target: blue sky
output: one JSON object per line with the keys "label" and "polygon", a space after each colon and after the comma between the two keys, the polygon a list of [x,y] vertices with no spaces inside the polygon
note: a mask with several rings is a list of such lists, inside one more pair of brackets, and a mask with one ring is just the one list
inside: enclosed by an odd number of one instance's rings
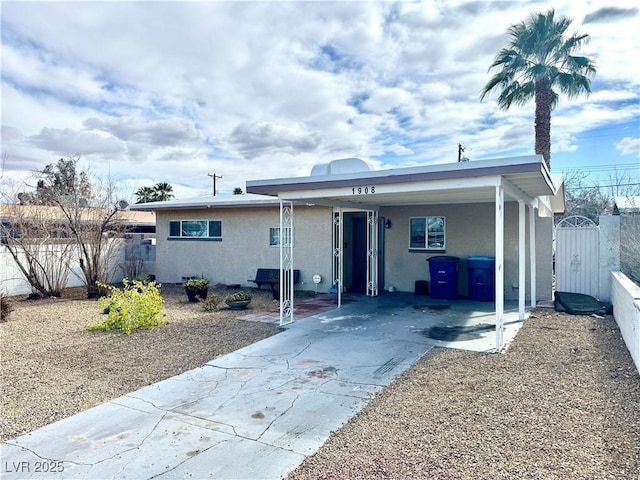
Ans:
{"label": "blue sky", "polygon": [[58,158],[79,155],[82,164],[98,176],[115,178],[124,198],[132,199],[136,188],[161,182],[171,182],[179,199],[211,192],[211,172],[223,177],[216,182],[221,195],[254,179],[308,175],[314,164],[347,157],[362,157],[378,169],[455,162],[459,142],[470,161],[533,154],[533,104],[501,112],[492,98],[479,101],[480,91],[490,77],[488,68],[499,49],[507,45],[507,27],[553,6],[558,14],[572,17],[574,30],[592,37],[581,53],[595,61],[599,72],[592,84],[593,95],[569,101],[562,97],[552,117],[552,172],[579,171],[588,176],[584,181],[605,183],[609,177],[623,173],[640,184],[640,83],[634,63],[640,56],[640,6],[634,1],[496,1],[472,2],[435,0],[422,2],[90,2],[2,2],[2,182],[16,185]]}

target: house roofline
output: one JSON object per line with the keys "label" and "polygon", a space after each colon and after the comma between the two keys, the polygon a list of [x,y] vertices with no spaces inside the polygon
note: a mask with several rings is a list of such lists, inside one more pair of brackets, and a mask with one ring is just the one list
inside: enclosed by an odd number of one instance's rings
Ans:
{"label": "house roofline", "polygon": [[276,196],[281,193],[299,190],[311,190],[315,189],[365,186],[375,179],[376,185],[395,184],[423,181],[433,181],[485,176],[527,173],[540,173],[543,177],[549,188],[550,193],[555,194],[556,189],[546,165],[541,155],[527,156],[485,160],[470,162],[443,164],[341,174],[301,177],[248,181],[246,185],[247,192],[256,194]]}

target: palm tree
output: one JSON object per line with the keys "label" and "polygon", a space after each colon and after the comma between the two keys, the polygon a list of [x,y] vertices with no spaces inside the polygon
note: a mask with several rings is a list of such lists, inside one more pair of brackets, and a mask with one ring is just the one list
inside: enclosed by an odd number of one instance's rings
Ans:
{"label": "palm tree", "polygon": [[155,201],[155,193],[153,187],[141,187],[135,192],[136,198],[136,203],[146,203],[150,202]]}
{"label": "palm tree", "polygon": [[163,201],[170,200],[174,198],[173,191],[173,187],[169,184],[165,182],[158,182],[153,188],[155,194],[154,201]]}
{"label": "palm tree", "polygon": [[551,113],[558,101],[558,91],[571,99],[583,93],[591,94],[590,83],[596,72],[595,64],[586,57],[574,56],[573,53],[589,41],[589,36],[575,33],[568,37],[563,36],[573,20],[563,16],[556,20],[554,8],[544,13],[536,13],[531,15],[528,21],[513,25],[508,30],[511,40],[508,46],[499,52],[489,70],[500,66],[500,71],[494,75],[484,88],[481,95],[481,100],[494,89],[501,91],[497,100],[500,109],[508,110],[512,104],[523,105],[533,98],[535,102],[535,153],[542,155],[550,168],[550,143]]}

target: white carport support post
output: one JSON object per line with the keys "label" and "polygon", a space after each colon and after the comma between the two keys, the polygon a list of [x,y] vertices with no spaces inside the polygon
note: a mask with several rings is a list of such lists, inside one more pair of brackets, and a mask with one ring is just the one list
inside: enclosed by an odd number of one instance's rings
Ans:
{"label": "white carport support post", "polygon": [[530,280],[530,304],[532,308],[535,308],[537,302],[536,281],[537,283],[536,274],[536,234],[535,225],[536,217],[535,206],[531,205],[529,207],[529,236]]}
{"label": "white carport support post", "polygon": [[525,227],[525,206],[524,201],[520,200],[518,201],[519,237],[519,243],[518,247],[519,255],[519,273],[518,288],[519,296],[518,300],[519,308],[519,320],[522,321],[525,319],[525,310],[526,278],[526,244],[525,240],[526,236]]}
{"label": "white carport support post", "polygon": [[498,185],[495,192],[495,301],[496,315],[495,348],[497,352],[501,351],[503,343],[504,299],[504,270],[503,266],[504,260],[504,190],[502,186]]}
{"label": "white carport support post", "polygon": [[367,215],[367,283],[366,294],[369,296],[378,296],[378,212],[368,210]]}
{"label": "white carport support post", "polygon": [[279,281],[280,303],[280,326],[285,325],[293,322],[294,306],[294,287],[293,264],[293,202],[289,201],[280,200],[280,270]]}
{"label": "white carport support post", "polygon": [[335,207],[333,215],[333,279],[337,292],[337,306],[341,308],[343,277],[343,212],[341,207]]}

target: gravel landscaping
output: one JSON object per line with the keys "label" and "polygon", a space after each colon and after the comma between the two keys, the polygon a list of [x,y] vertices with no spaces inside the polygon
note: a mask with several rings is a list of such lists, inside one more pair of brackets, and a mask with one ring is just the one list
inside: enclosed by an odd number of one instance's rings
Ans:
{"label": "gravel landscaping", "polygon": [[[61,299],[26,300],[26,296],[10,298],[14,310],[6,323],[0,323],[0,383],[2,390],[0,405],[0,441],[12,438],[153,383],[199,366],[217,357],[238,349],[279,332],[277,325],[234,319],[252,311],[271,310],[275,307],[270,290],[255,291],[249,310],[232,311],[223,306],[216,312],[205,312],[200,304],[188,303],[184,288],[174,285],[163,285],[162,291],[169,324],[148,330],[138,330],[128,336],[119,331],[105,332],[87,332],[85,324],[99,322],[105,318],[97,301],[85,299],[86,291],[82,288],[67,289]],[[233,291],[222,287],[210,288],[210,293],[225,295]]]}
{"label": "gravel landscaping", "polygon": [[[438,348],[432,350],[373,399],[360,413],[331,435],[323,447],[288,476],[288,480],[313,479],[485,479],[541,478],[558,479],[637,479],[640,471],[640,378],[612,317],[576,316],[540,309],[533,312],[505,354],[486,354]],[[0,439],[5,440],[202,364],[280,331],[276,325],[235,319],[247,311],[205,312],[200,305],[187,303],[183,288],[172,285],[162,286],[169,324],[127,335],[117,332],[87,332],[84,326],[104,318],[97,301],[83,299],[83,289],[70,289],[62,299],[27,301],[23,296],[11,299],[15,309],[7,323],[0,323],[1,381]],[[256,292],[251,307],[254,312],[274,310],[270,291]],[[224,286],[217,293],[228,293]]]}
{"label": "gravel landscaping", "polygon": [[288,480],[323,479],[634,479],[640,478],[640,377],[623,342],[613,317],[573,316],[537,309],[526,322],[506,354],[485,354],[438,348],[431,351],[377,396],[360,413],[331,436],[319,451],[288,476]]}

